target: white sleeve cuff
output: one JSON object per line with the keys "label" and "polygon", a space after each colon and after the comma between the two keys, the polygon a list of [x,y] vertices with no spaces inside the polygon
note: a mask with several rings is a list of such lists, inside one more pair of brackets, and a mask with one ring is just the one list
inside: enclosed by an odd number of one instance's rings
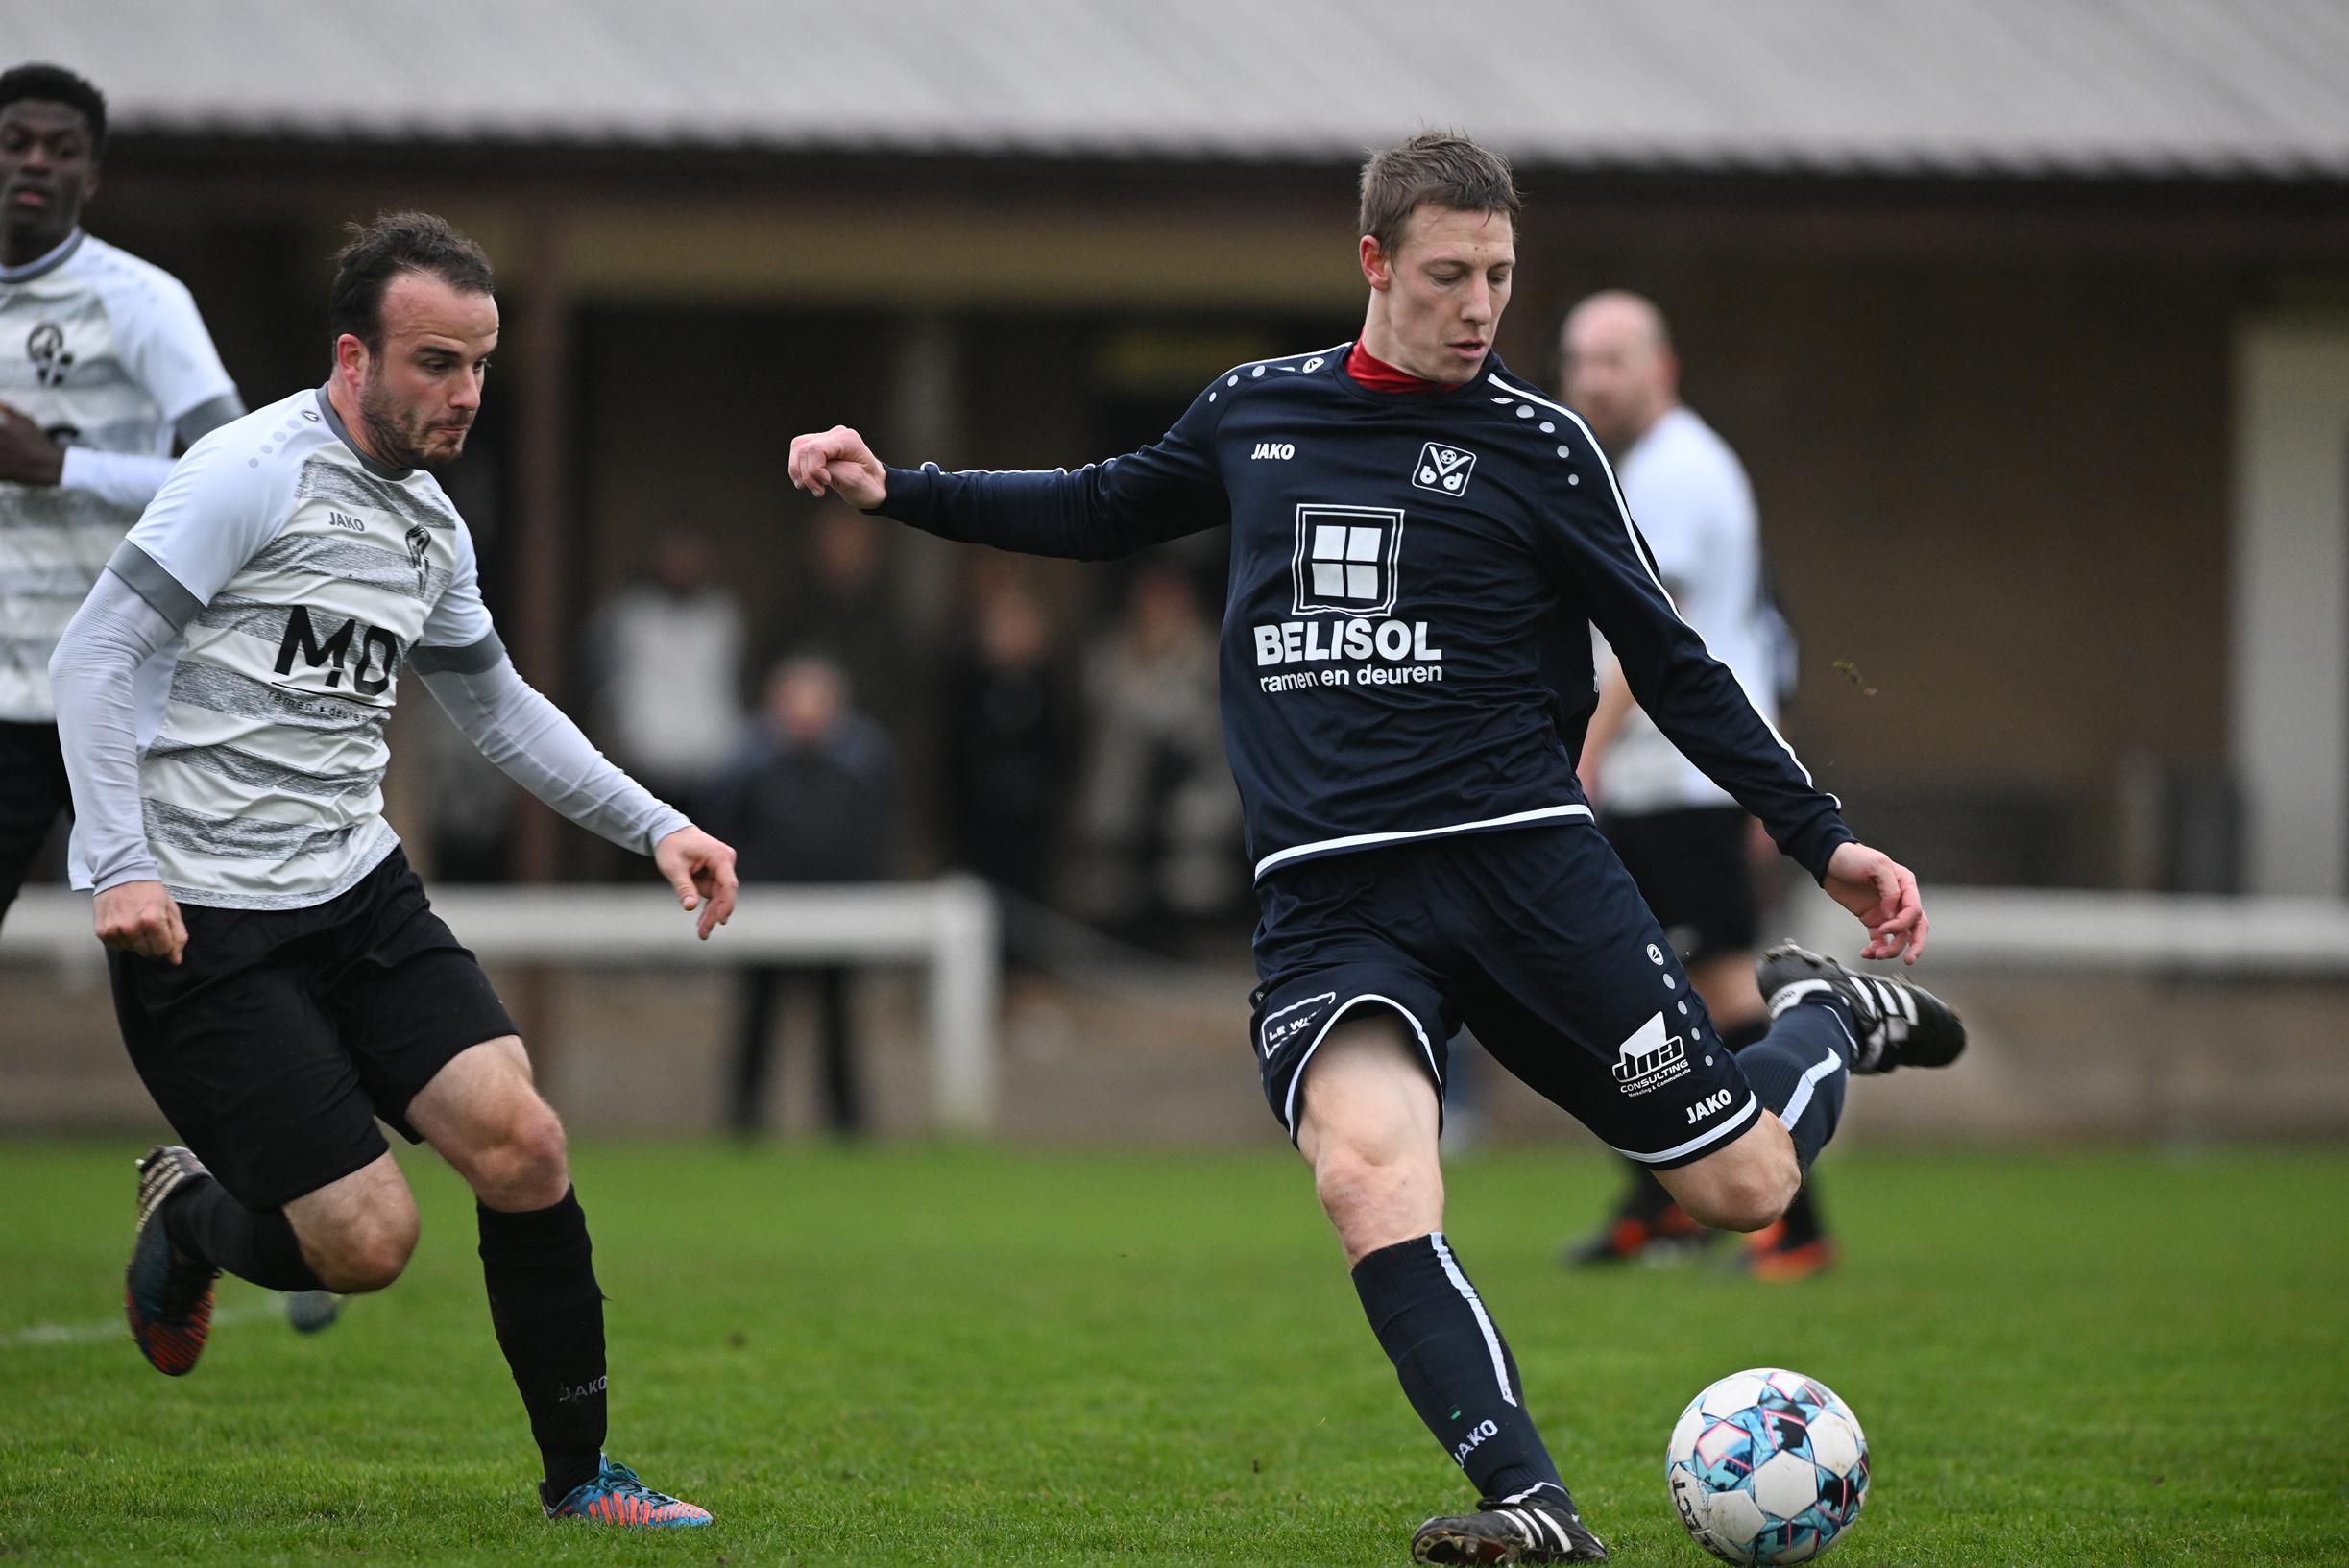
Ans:
{"label": "white sleeve cuff", "polygon": [[174,458],[105,451],[73,446],[66,446],[59,483],[61,488],[70,488],[92,494],[113,505],[142,512],[173,470]]}

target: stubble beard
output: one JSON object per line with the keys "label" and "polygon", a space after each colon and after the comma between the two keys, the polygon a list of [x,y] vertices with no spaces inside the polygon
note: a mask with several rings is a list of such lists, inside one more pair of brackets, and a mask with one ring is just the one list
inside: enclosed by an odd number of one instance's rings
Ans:
{"label": "stubble beard", "polygon": [[412,429],[400,422],[400,411],[379,380],[372,377],[361,385],[359,402],[361,421],[380,459],[390,467],[438,472],[452,466],[461,454],[462,446],[438,453],[426,451]]}

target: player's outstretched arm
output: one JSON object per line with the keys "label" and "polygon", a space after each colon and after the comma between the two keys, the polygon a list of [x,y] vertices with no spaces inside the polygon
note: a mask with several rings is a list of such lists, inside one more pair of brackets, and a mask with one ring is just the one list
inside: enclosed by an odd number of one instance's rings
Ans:
{"label": "player's outstretched arm", "polygon": [[1913,965],[1925,949],[1929,928],[1914,874],[1882,853],[1853,840],[1838,845],[1830,857],[1822,886],[1869,929],[1870,940],[1861,956],[1873,959],[1899,957]]}
{"label": "player's outstretched arm", "polygon": [[408,663],[459,728],[494,764],[565,817],[625,848],[652,856],[689,912],[699,908],[698,935],[704,940],[732,914],[735,899],[734,851],[692,826],[680,811],[661,801],[602,755],[568,716],[520,676],[493,633],[462,648],[418,644]]}
{"label": "player's outstretched arm", "polygon": [[792,441],[787,470],[794,485],[816,495],[828,495],[949,540],[1057,558],[1091,560],[1111,559],[1170,539],[1223,525],[1229,509],[1212,448],[1217,409],[1208,391],[1159,442],[1124,456],[1072,470],[945,471],[932,465],[913,470],[886,468],[856,430],[842,425]]}
{"label": "player's outstretched arm", "polygon": [[796,437],[791,444],[787,471],[793,485],[820,497],[830,492],[861,510],[871,510],[881,505],[887,495],[887,471],[856,430],[837,424],[828,431]]}

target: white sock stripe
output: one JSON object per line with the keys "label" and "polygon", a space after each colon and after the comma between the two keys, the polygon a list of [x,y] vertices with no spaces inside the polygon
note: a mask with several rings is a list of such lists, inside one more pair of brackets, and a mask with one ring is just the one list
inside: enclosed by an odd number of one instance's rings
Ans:
{"label": "white sock stripe", "polygon": [[1780,1122],[1790,1128],[1799,1122],[1812,1101],[1816,1084],[1845,1065],[1842,1054],[1830,1049],[1825,1059],[1809,1068],[1798,1082],[1783,1110],[1779,1113]]}
{"label": "white sock stripe", "polygon": [[1813,978],[1792,982],[1777,991],[1770,1000],[1770,1011],[1774,1018],[1808,996],[1822,993],[1832,994],[1834,988],[1828,981]]}
{"label": "white sock stripe", "polygon": [[1518,1403],[1510,1386],[1505,1356],[1499,1337],[1478,1294],[1459,1267],[1442,1233],[1435,1232],[1429,1238],[1445,1274],[1469,1308],[1485,1339],[1501,1396],[1514,1409]]}

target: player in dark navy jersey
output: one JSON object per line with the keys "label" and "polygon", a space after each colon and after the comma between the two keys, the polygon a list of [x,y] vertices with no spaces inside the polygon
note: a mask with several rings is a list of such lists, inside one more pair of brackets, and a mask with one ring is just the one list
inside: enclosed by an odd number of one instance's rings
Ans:
{"label": "player in dark navy jersey", "polygon": [[945,537],[1041,554],[1095,560],[1229,523],[1231,570],[1222,646],[1222,704],[1260,897],[1253,1039],[1269,1101],[1309,1162],[1372,1326],[1420,1416],[1480,1491],[1478,1509],[1422,1525],[1413,1554],[1428,1562],[1604,1560],[1531,1420],[1514,1360],[1443,1232],[1439,1098],[1448,1038],[1465,1021],[1504,1066],[1643,1164],[1704,1223],[1749,1231],[1776,1220],[1836,1121],[1848,1073],[1948,1061],[1964,1042],[1954,1016],[1923,991],[1787,949],[1762,964],[1778,1025],[1740,1057],[1729,1053],[1627,874],[1594,828],[1574,773],[1580,739],[1592,693],[1590,625],[1614,648],[1641,708],[1870,929],[1864,956],[1916,958],[1928,930],[1912,875],[1853,835],[1782,742],[1673,608],[1588,428],[1501,364],[1491,341],[1511,289],[1517,198],[1505,161],[1462,136],[1427,132],[1365,165],[1359,255],[1370,301],[1359,342],[1237,368],[1216,379],[1157,445],[1071,472],[888,469],[844,425],[792,443],[792,480]]}

